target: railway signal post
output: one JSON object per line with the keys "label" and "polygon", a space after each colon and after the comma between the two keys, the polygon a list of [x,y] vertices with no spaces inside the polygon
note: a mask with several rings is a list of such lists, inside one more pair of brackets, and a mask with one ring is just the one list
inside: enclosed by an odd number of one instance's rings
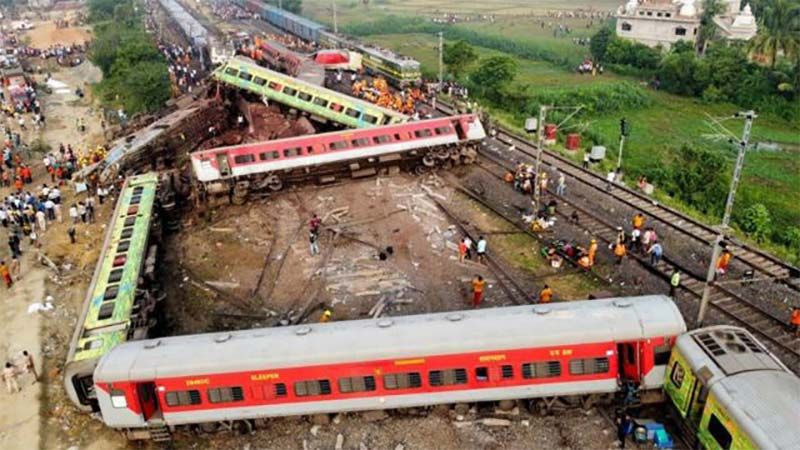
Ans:
{"label": "railway signal post", "polygon": [[733,117],[744,117],[745,121],[742,138],[738,142],[739,148],[735,167],[727,199],[722,222],[719,228],[719,233],[716,238],[713,247],[712,255],[707,274],[706,282],[704,287],[697,319],[697,327],[702,326],[710,299],[712,287],[716,273],[716,262],[720,255],[722,249],[721,244],[724,239],[724,234],[729,225],[730,219],[735,198],[736,191],[741,177],[745,155],[750,136],[753,121],[757,116],[753,110],[738,113]]}
{"label": "railway signal post", "polygon": [[617,169],[618,174],[621,170],[623,150],[625,139],[630,133],[630,123],[623,117],[620,121],[620,143],[618,156]]}

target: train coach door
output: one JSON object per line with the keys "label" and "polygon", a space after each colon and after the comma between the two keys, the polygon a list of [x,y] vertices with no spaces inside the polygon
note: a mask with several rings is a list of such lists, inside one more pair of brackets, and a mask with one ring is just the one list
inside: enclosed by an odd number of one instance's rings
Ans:
{"label": "train coach door", "polygon": [[159,412],[158,398],[155,389],[155,383],[151,382],[146,382],[144,383],[139,383],[137,387],[137,393],[144,421],[148,421]]}
{"label": "train coach door", "polygon": [[459,139],[461,141],[463,141],[467,139],[467,129],[465,129],[465,124],[463,120],[457,120],[453,122]]}
{"label": "train coach door", "polygon": [[620,378],[625,381],[629,381],[640,382],[640,367],[639,342],[630,342],[628,343],[622,343],[617,345]]}
{"label": "train coach door", "polygon": [[217,163],[221,177],[226,177],[230,175],[230,167],[226,152],[216,154]]}

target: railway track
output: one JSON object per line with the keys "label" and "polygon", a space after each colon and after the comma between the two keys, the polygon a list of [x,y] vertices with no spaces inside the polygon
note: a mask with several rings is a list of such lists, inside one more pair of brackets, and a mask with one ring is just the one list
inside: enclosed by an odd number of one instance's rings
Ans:
{"label": "railway track", "polygon": [[[711,318],[727,322],[731,322],[744,327],[757,334],[770,344],[770,349],[789,367],[796,372],[800,372],[800,340],[786,328],[785,320],[764,309],[746,297],[735,292],[723,285],[714,284],[710,300],[713,312],[720,316]],[[686,267],[674,259],[664,255],[656,265],[650,264],[648,256],[630,251],[627,256],[634,258],[644,269],[667,282],[674,270],[680,270],[683,275],[681,289],[693,299],[699,301],[705,285],[705,276]],[[609,221],[594,212],[548,190],[547,194],[558,200],[557,214],[566,222],[574,211],[581,217],[577,226],[606,244],[614,243],[616,236],[616,224]],[[482,161],[486,161],[499,168],[499,171],[494,171],[483,165],[478,166],[502,182],[505,171],[515,169],[482,148],[479,152]],[[605,193],[605,182],[602,188]]]}
{"label": "railway track", "polygon": [[[710,226],[702,223],[674,209],[656,202],[643,194],[616,183],[611,191],[606,191],[607,182],[604,177],[587,169],[582,168],[564,156],[545,150],[542,154],[542,164],[559,170],[567,176],[595,190],[604,192],[608,196],[628,206],[639,210],[669,228],[697,241],[710,249],[718,232]],[[791,265],[774,256],[731,237],[726,235],[726,241],[738,260],[763,275],[785,283],[800,294],[800,268]],[[535,158],[536,146],[529,141],[502,127],[497,127],[497,141],[510,145],[514,145],[518,153],[531,158]],[[437,109],[446,114],[450,115],[457,112],[453,107],[437,100]]]}

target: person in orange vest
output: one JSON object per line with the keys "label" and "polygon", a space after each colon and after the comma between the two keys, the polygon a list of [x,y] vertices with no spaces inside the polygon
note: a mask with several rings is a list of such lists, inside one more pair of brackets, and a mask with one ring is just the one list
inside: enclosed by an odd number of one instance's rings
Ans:
{"label": "person in orange vest", "polygon": [[598,246],[596,239],[592,239],[588,250],[588,256],[589,266],[593,266],[595,262],[596,254]]}
{"label": "person in orange vest", "polygon": [[578,260],[578,265],[582,268],[587,270],[591,269],[592,265],[588,255],[582,255]]}
{"label": "person in orange vest", "polygon": [[717,274],[721,276],[727,274],[729,264],[732,257],[731,253],[728,249],[724,249],[723,252],[718,259],[716,265],[716,270]]}
{"label": "person in orange vest", "polygon": [[643,227],[645,222],[645,218],[643,214],[639,212],[633,217],[632,222],[633,228],[641,230]]}
{"label": "person in orange vest", "polygon": [[17,177],[15,181],[14,186],[18,193],[21,193],[23,188],[23,183],[21,178],[19,177]]}
{"label": "person in orange vest", "polygon": [[553,292],[549,285],[545,284],[542,290],[540,291],[539,296],[539,303],[545,303],[543,304],[550,303],[552,300]]}
{"label": "person in orange vest", "polygon": [[626,248],[624,242],[618,241],[617,242],[614,247],[614,254],[617,258],[617,263],[618,265],[622,264],[622,262],[626,254]]}
{"label": "person in orange vest", "polygon": [[326,323],[331,321],[332,319],[332,312],[329,307],[325,307],[319,321],[321,323]]}
{"label": "person in orange vest", "polygon": [[6,287],[10,289],[13,284],[9,268],[4,261],[0,261],[0,277],[5,281]]}
{"label": "person in orange vest", "polygon": [[480,275],[476,275],[476,277],[472,281],[473,298],[473,302],[472,306],[475,308],[479,307],[483,297],[483,293],[486,282]]}
{"label": "person in orange vest", "polygon": [[459,261],[460,263],[464,263],[466,257],[467,251],[467,246],[465,240],[465,239],[462,238],[458,246],[459,257]]}
{"label": "person in orange vest", "polygon": [[790,323],[793,327],[795,332],[796,337],[800,337],[800,306],[795,306],[792,311]]}

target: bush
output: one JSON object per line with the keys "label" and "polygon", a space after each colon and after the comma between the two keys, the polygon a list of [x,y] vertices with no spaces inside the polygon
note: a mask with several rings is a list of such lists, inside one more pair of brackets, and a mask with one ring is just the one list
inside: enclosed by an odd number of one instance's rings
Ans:
{"label": "bush", "polygon": [[772,228],[771,218],[768,210],[766,206],[760,203],[756,203],[744,209],[737,221],[742,229],[751,236],[758,242],[762,242],[771,234]]}

